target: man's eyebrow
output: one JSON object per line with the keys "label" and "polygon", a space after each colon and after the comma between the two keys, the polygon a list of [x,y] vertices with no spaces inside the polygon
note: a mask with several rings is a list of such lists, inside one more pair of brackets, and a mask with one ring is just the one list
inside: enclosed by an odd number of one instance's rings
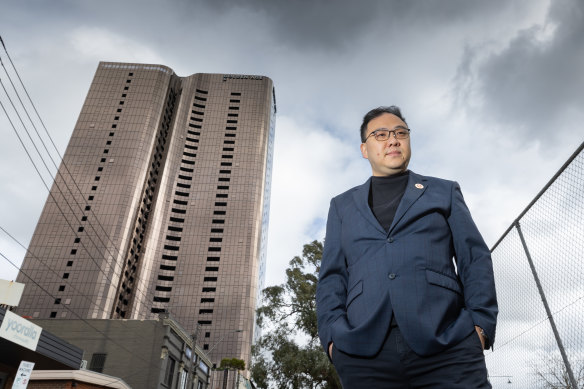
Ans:
{"label": "man's eyebrow", "polygon": [[401,125],[398,125],[391,129],[390,129],[386,127],[381,127],[376,129],[371,132],[372,133],[379,130],[388,130],[390,131],[398,129],[409,129],[405,126]]}

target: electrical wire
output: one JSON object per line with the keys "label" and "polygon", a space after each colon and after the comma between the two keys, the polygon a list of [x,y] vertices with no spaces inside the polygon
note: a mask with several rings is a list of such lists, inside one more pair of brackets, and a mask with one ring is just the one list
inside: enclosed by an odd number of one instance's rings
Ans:
{"label": "electrical wire", "polygon": [[[14,90],[17,97],[37,135],[41,142],[43,147],[51,161],[57,170],[57,175],[53,177],[50,170],[36,144],[29,132],[3,83],[2,87],[20,121],[42,162],[49,174],[54,180],[55,187],[65,201],[74,216],[74,211],[57,182],[56,177],[60,176],[65,187],[79,209],[83,211],[82,207],[71,190],[41,136],[19,94],[8,72],[0,58],[0,62]],[[83,196],[83,193],[74,179],[62,156],[59,152],[32,100],[11,58],[1,37],[0,41],[28,99],[48,137],[60,158],[62,167],[64,168],[79,193]],[[49,188],[32,157],[19,134],[4,105],[0,101],[0,104],[21,144],[53,201],[69,226],[76,236],[75,230],[68,220],[65,214],[52,194]],[[71,309],[65,306],[65,309],[81,320],[118,346],[133,355],[132,352],[110,338],[104,333],[100,331]],[[30,255],[56,275],[59,276],[54,270],[24,246],[3,228],[0,225],[0,229],[26,250],[29,255]],[[53,299],[56,297],[51,294],[21,269],[8,259],[4,254],[0,253],[1,256],[17,269],[26,277],[32,281],[35,285]],[[113,248],[117,251],[117,255],[121,255],[121,253],[112,240],[95,214],[90,210],[91,214],[93,214],[98,225]],[[111,280],[99,266],[85,246],[80,242],[100,272],[111,282]],[[89,221],[85,224],[91,226],[96,236],[107,251],[111,250],[100,238],[97,230]],[[96,306],[89,298],[81,293],[70,282],[66,281],[64,282],[81,296]],[[99,249],[96,243],[90,238],[89,239],[95,248]],[[141,370],[128,376],[132,376],[143,372]],[[114,260],[114,265],[123,266]],[[115,378],[112,383],[121,380]],[[161,369],[161,367],[151,364],[156,368]],[[148,363],[147,359],[139,358]],[[142,292],[142,297],[146,297]],[[90,233],[86,235],[90,237]],[[101,310],[105,313],[105,309]]]}
{"label": "electrical wire", "polygon": [[[67,216],[54,196],[48,185],[44,179],[32,157],[12,121],[3,103],[0,100],[0,105],[10,123],[12,128],[33,165],[43,184],[49,193],[49,197],[51,198],[61,214],[63,216],[66,223],[77,238],[78,237],[75,229],[69,221]],[[84,248],[89,257],[95,265],[97,270],[102,273],[109,282],[113,284],[111,279],[100,266],[82,241],[80,240],[79,244]],[[80,220],[76,218],[75,213],[72,208],[70,203],[66,199],[62,192],[58,191],[63,197],[65,203],[69,208],[69,209],[78,223],[81,224]],[[88,239],[93,244],[95,248],[99,250],[99,248],[95,242],[91,239],[91,235],[87,234]],[[5,91],[4,85],[0,78],[0,84]],[[144,318],[146,313],[142,312]],[[141,291],[144,298],[146,297]],[[136,290],[140,293],[140,289]]]}
{"label": "electrical wire", "polygon": [[[9,237],[27,252],[27,254],[35,259],[40,263],[46,267],[48,271],[52,273],[60,278],[60,274],[55,271],[40,258],[36,256],[27,248],[3,227],[0,224],[0,229]],[[107,314],[106,310],[100,307],[94,302],[91,299],[91,298],[85,295],[79,290],[75,287],[73,283],[68,280],[61,280],[61,282],[73,289],[73,291],[79,293],[75,296],[80,296],[84,298],[88,302],[93,305],[97,308],[101,308],[102,312]]]}
{"label": "electrical wire", "polygon": [[[112,261],[114,265],[114,271],[120,274],[123,270],[123,262],[116,261],[114,258],[124,257],[110,237],[91,208],[90,211],[110,245],[106,244],[100,237],[101,234],[89,220],[84,224],[92,228],[94,234],[86,234],[89,240],[98,251],[100,251],[99,247],[92,238],[92,235],[97,238],[108,254],[112,256]],[[0,36],[0,41],[13,68],[34,110],[58,155],[61,157],[61,164],[70,177],[78,192],[83,196],[83,194],[57,149],[28,92],[8,52],[4,43]],[[19,100],[44,148],[56,168],[57,166],[40,135],[22,100],[18,94],[18,92],[6,68],[0,58],[0,62]],[[50,170],[26,127],[6,89],[2,82],[2,87],[34,147],[48,172],[52,176]],[[85,212],[84,211],[63,176],[60,169],[57,169],[57,176],[60,176],[68,192],[81,212]],[[63,198],[78,223],[82,223],[75,215],[75,213],[55,178],[54,184],[58,192]],[[102,270],[83,243],[80,244],[82,246],[102,273],[110,283],[112,282],[108,275]],[[59,206],[55,198],[51,195],[52,198],[69,225],[77,237],[75,230],[69,223],[65,214]],[[144,301],[148,301],[147,296],[139,289],[135,289],[144,299]],[[17,135],[22,146],[26,149],[25,145],[21,138]],[[42,181],[42,176],[37,168],[35,168]],[[9,118],[15,132],[17,131],[13,123]],[[29,152],[26,153],[34,164]],[[140,316],[145,317],[146,315],[143,311]],[[51,194],[47,184],[43,182]],[[6,114],[8,116],[5,108],[3,107]],[[111,251],[114,249],[117,253]],[[87,203],[83,204],[88,207]]]}
{"label": "electrical wire", "polygon": [[[74,178],[54,142],[27,90],[13,62],[1,37],[0,36],[0,41],[16,75],[37,117],[55,150],[64,169],[69,176],[71,181],[74,185],[80,195],[84,198],[84,195]],[[67,184],[67,180],[63,176],[60,170],[51,155],[27,110],[3,62],[0,56],[0,63],[4,70],[14,90],[16,95],[42,144],[53,164],[57,170],[57,176],[61,177],[64,184],[70,194],[78,207],[83,211],[81,205],[77,201],[75,196]],[[108,247],[100,238],[101,233],[105,236],[111,245],[118,251],[117,255],[121,254],[105,229],[91,208],[90,212],[94,217],[99,227],[101,227],[101,232],[97,231],[93,225],[89,220],[87,223],[93,230],[96,234],[95,235],[103,246],[107,248]],[[57,185],[57,189],[62,193],[55,180],[55,185]],[[34,145],[34,143],[29,133],[29,137]],[[88,206],[87,201],[82,206]],[[27,129],[23,122],[23,126]],[[50,170],[47,168],[50,175]],[[39,156],[42,158],[39,152]]]}
{"label": "electrical wire", "polygon": [[[57,171],[56,177],[52,175],[51,170],[43,157],[20,115],[0,77],[0,83],[19,120],[34,148],[39,156],[49,175],[54,182],[54,186],[68,204],[72,214],[75,214],[63,191],[60,187],[57,178],[58,177],[62,178],[62,183],[66,188],[68,193],[79,209],[79,211],[84,212],[82,205],[77,200],[75,195],[67,184],[67,182],[60,172],[55,162],[49,152],[36,127],[32,121],[18,94],[15,87],[4,66],[3,62],[0,57],[0,63],[7,74],[9,79],[24,110],[41,141],[41,142]],[[107,245],[100,239],[100,234],[88,219],[86,224],[92,227],[95,236],[108,252],[111,256],[118,256],[122,254],[118,251],[117,255],[111,252],[108,245]],[[90,234],[89,239],[95,248],[99,250],[99,248],[92,239]],[[99,222],[99,220],[96,216],[95,219],[101,227],[106,236],[108,235],[103,227]],[[79,194],[83,195],[76,183]],[[69,173],[73,182],[75,182],[70,173]],[[78,224],[82,222],[77,219]],[[121,266],[116,261],[115,264]],[[86,202],[84,205],[89,206]],[[67,217],[64,213],[63,217]],[[110,239],[110,243],[114,243]],[[118,270],[121,272],[122,269]]]}
{"label": "electrical wire", "polygon": [[[162,367],[154,364],[137,353],[129,349],[109,336],[104,332],[94,326],[86,319],[77,314],[75,311],[65,306],[68,311],[78,319],[79,319],[92,329],[101,334],[104,338],[130,354],[134,358],[138,358],[150,366],[156,368],[154,369],[161,371]],[[56,298],[50,292],[45,289],[26,273],[21,270],[19,271],[40,289],[53,299]],[[19,269],[17,265],[13,262],[0,251],[0,256],[4,258],[8,262],[17,269]],[[139,374],[143,374],[143,370],[141,367],[140,370],[130,375],[125,375],[125,377],[130,377]],[[107,383],[123,381],[123,379],[119,377],[111,377],[115,379]],[[152,341],[152,338],[141,336],[144,341]],[[114,319],[105,319],[108,320],[116,320]]]}

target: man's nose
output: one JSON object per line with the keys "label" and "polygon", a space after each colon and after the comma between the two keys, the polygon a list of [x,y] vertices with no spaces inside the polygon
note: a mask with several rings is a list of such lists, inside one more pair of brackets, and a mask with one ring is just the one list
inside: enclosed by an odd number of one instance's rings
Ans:
{"label": "man's nose", "polygon": [[396,136],[395,132],[391,132],[390,131],[389,136],[386,142],[388,146],[395,145],[399,145],[400,143]]}

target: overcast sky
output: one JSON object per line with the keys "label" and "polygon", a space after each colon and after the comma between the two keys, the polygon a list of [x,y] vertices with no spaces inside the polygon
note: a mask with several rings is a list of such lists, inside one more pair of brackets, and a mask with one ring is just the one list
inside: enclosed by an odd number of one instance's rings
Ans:
{"label": "overcast sky", "polygon": [[[365,181],[371,174],[368,162],[360,157],[358,129],[363,115],[373,107],[394,104],[400,106],[411,128],[413,154],[410,168],[415,172],[459,181],[472,213],[489,246],[493,244],[584,139],[584,2],[579,0],[483,1],[453,0],[431,1],[300,1],[278,0],[239,1],[39,1],[4,1],[0,7],[0,33],[60,152],[64,152],[99,61],[157,63],[169,66],[181,77],[200,72],[266,75],[274,80],[278,108],[272,190],[266,286],[283,282],[288,261],[302,250],[303,243],[324,238],[324,225],[331,197]],[[5,117],[0,111],[0,225],[27,246],[48,195]],[[0,252],[19,264],[25,252],[0,231]],[[14,279],[17,271],[0,257],[0,278]],[[0,90],[0,102],[8,103]]]}

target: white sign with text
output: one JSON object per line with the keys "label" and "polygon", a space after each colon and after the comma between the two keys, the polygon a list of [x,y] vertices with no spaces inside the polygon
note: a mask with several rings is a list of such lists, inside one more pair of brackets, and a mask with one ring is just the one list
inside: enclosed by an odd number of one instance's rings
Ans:
{"label": "white sign with text", "polygon": [[11,389],[26,389],[28,385],[30,378],[31,374],[35,364],[33,362],[21,361],[20,365],[18,370],[13,384]]}
{"label": "white sign with text", "polygon": [[36,352],[37,345],[42,331],[42,327],[38,326],[23,318],[15,314],[10,311],[6,311],[4,318],[0,327],[0,337],[4,338],[12,342],[32,350]]}

